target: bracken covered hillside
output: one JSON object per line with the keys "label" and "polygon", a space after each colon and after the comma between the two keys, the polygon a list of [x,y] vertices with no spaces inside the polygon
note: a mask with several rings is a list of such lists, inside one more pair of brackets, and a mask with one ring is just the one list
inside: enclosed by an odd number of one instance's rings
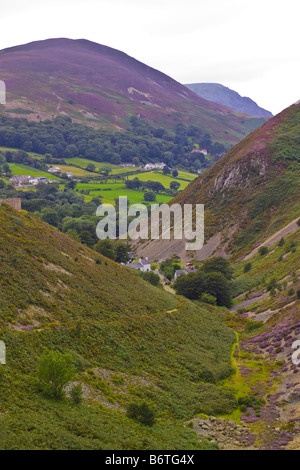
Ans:
{"label": "bracken covered hillside", "polygon": [[[300,122],[300,105],[293,105],[267,122],[244,139],[208,170],[194,181],[171,202],[183,204],[196,203],[205,205],[205,235],[206,241],[211,240],[210,248],[202,252],[204,257],[211,255],[214,250],[223,250],[223,254],[247,252],[257,244],[300,216],[300,142],[299,138]],[[164,241],[155,241],[139,248],[141,254],[159,258],[163,255]],[[172,245],[168,242],[169,256],[175,253],[184,254],[183,242],[174,241]]]}
{"label": "bracken covered hillside", "polygon": [[[168,294],[161,288],[151,286],[126,268],[111,261],[73,241],[25,211],[18,212],[3,204],[0,208],[0,339],[5,341],[7,352],[7,366],[1,366],[0,395],[0,449],[100,449],[209,448],[214,447],[206,441],[199,443],[193,431],[183,426],[183,422],[198,413],[225,413],[235,406],[234,396],[215,384],[232,373],[230,357],[234,334],[224,323],[222,311],[209,306],[197,306],[185,299]],[[84,392],[84,403],[77,407],[67,399],[60,403],[44,397],[36,387],[37,369],[41,355],[51,350],[71,353],[77,368],[77,382],[82,384]],[[148,428],[126,417],[126,408],[129,402],[139,402],[146,400],[155,411],[157,418],[155,426]]]}

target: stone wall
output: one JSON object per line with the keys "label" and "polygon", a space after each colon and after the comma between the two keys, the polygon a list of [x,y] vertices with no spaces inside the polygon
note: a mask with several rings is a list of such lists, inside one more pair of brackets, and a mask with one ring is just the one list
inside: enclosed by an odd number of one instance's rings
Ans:
{"label": "stone wall", "polygon": [[21,210],[21,198],[9,198],[4,200],[0,199],[0,206],[4,203],[10,206],[19,211]]}

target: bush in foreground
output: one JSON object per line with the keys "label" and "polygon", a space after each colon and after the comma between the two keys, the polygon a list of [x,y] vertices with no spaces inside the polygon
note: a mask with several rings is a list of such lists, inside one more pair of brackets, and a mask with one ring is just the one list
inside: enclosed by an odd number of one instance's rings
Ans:
{"label": "bush in foreground", "polygon": [[42,391],[48,396],[57,400],[61,399],[65,396],[64,387],[75,377],[75,369],[73,363],[72,356],[69,354],[63,354],[52,351],[41,357],[38,369],[39,384]]}

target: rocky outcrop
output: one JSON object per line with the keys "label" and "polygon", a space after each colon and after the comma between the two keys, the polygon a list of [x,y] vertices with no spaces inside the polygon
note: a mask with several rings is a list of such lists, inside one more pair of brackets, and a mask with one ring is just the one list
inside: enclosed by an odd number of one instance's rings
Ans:
{"label": "rocky outcrop", "polygon": [[220,418],[216,418],[212,416],[205,418],[195,418],[192,422],[194,431],[202,438],[209,438],[218,444],[220,448],[225,450],[246,449],[255,449],[254,444],[256,437],[246,425],[238,425],[229,419],[227,420]]}

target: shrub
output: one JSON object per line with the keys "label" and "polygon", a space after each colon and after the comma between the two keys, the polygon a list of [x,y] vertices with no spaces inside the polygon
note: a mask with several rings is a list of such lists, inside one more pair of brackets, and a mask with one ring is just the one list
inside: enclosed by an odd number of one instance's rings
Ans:
{"label": "shrub", "polygon": [[70,396],[73,402],[78,405],[78,404],[82,403],[83,397],[83,392],[82,387],[79,383],[78,385],[73,386],[70,392]]}
{"label": "shrub", "polygon": [[268,284],[267,287],[267,291],[275,290],[278,286],[277,283],[276,278],[272,278]]}
{"label": "shrub", "polygon": [[212,371],[204,367],[199,371],[198,379],[201,381],[209,383],[215,383],[216,381],[215,377]]}
{"label": "shrub", "polygon": [[72,357],[70,354],[63,354],[52,351],[41,357],[38,369],[39,384],[43,392],[47,395],[57,400],[61,399],[65,395],[64,388],[74,377],[75,373]]}
{"label": "shrub", "polygon": [[222,274],[218,272],[211,272],[206,275],[205,282],[205,292],[210,294],[216,298],[217,304],[219,306],[224,306],[230,308],[232,304],[232,298],[231,293],[230,284],[227,278]]}
{"label": "shrub", "polygon": [[246,263],[246,265],[244,267],[244,273],[246,273],[250,271],[252,267],[252,264],[250,263]]}
{"label": "shrub", "polygon": [[153,202],[156,201],[156,194],[152,191],[148,191],[144,193],[144,200],[149,202]]}
{"label": "shrub", "polygon": [[288,296],[292,296],[296,293],[295,292],[294,288],[290,288],[288,291]]}
{"label": "shrub", "polygon": [[261,256],[262,256],[268,253],[268,248],[264,246],[261,246],[258,251]]}
{"label": "shrub", "polygon": [[249,334],[256,333],[256,331],[260,329],[263,325],[263,323],[259,321],[255,321],[249,320],[246,325],[244,330],[246,334]]}
{"label": "shrub", "polygon": [[146,281],[155,286],[157,286],[158,285],[160,280],[159,276],[155,273],[151,271],[146,271],[148,272],[143,272],[141,273],[141,277]]}
{"label": "shrub", "polygon": [[200,300],[203,302],[204,302],[211,305],[217,305],[217,301],[216,297],[208,293],[202,293]]}
{"label": "shrub", "polygon": [[300,299],[300,289],[298,289],[296,293],[297,297],[297,299]]}
{"label": "shrub", "polygon": [[155,421],[155,414],[154,412],[147,403],[143,402],[140,404],[133,402],[128,404],[127,411],[127,415],[128,417],[136,420],[145,425],[149,426],[153,426]]}

